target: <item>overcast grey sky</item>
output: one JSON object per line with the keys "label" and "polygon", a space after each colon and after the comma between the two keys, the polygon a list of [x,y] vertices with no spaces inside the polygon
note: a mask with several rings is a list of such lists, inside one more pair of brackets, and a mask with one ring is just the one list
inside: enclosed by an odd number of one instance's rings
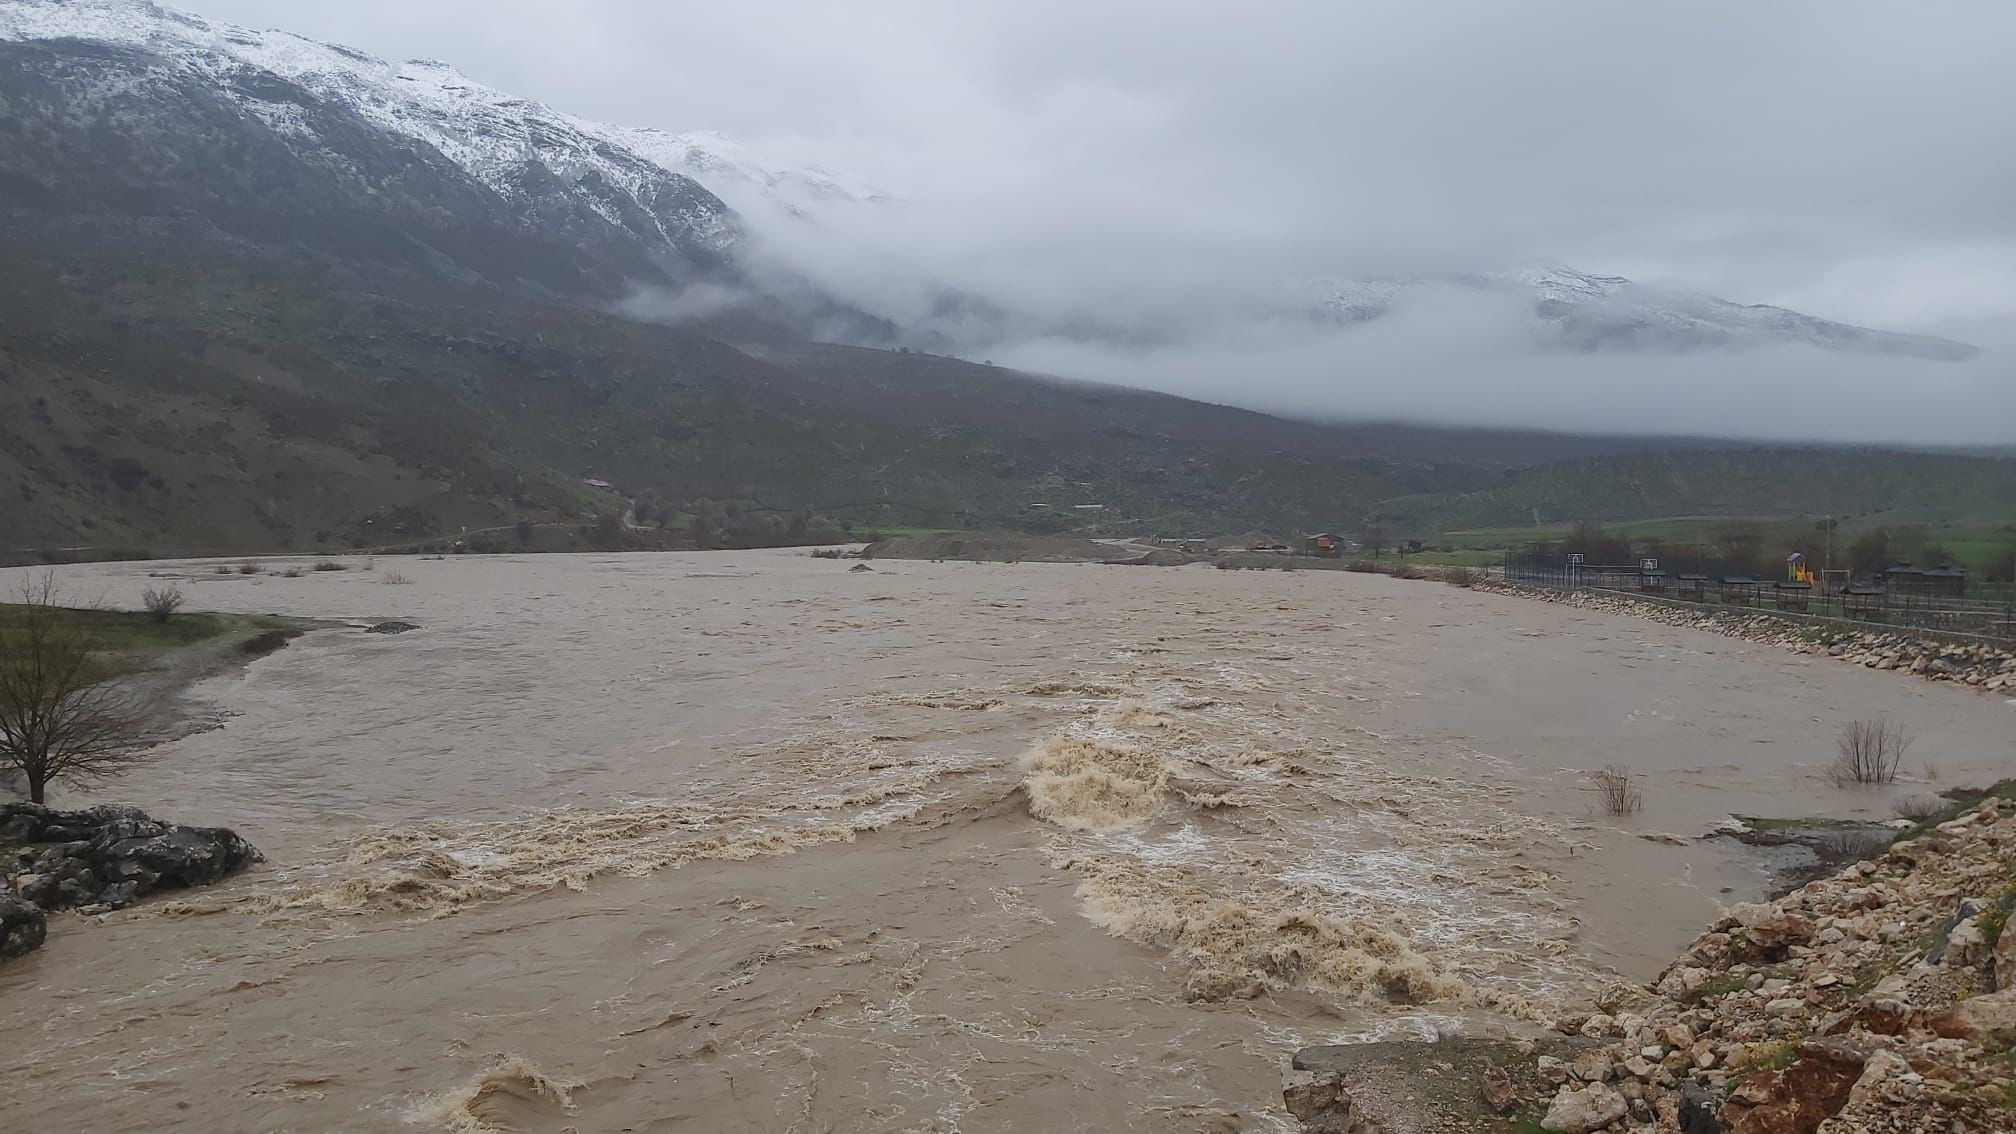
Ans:
{"label": "overcast grey sky", "polygon": [[1889,328],[1956,331],[2016,312],[2016,3],[2000,0],[1917,5],[1829,0],[1646,2],[1534,0],[1372,4],[1295,0],[1240,5],[1167,0],[743,0],[701,3],[622,0],[181,0],[204,15],[343,42],[394,58],[441,57],[488,84],[592,118],[675,130],[717,129],[761,148],[858,174],[914,198],[977,210],[997,232],[1094,233],[1109,250],[1265,251],[1281,269],[1333,275],[1403,263],[1488,268],[1551,260]]}
{"label": "overcast grey sky", "polygon": [[1491,312],[1443,310],[1354,337],[1205,336],[1175,349],[1118,351],[1036,340],[994,351],[1005,362],[1282,410],[1553,426],[1926,441],[2016,440],[2016,0],[1948,0],[1922,5],[1856,0],[1524,0],[1195,2],[1191,0],[395,0],[178,0],[206,16],[344,43],[392,58],[442,58],[477,80],[588,118],[676,131],[717,130],[774,159],[815,164],[889,189],[907,204],[824,248],[793,248],[803,261],[869,277],[886,251],[988,294],[1075,312],[1352,275],[1504,270],[1554,262],[1890,330],[1941,333],[1989,348],[1967,365],[1856,359],[1809,349],[1642,360],[1645,390],[1686,382],[1728,395],[1648,408],[1620,395],[1617,357],[1521,357]]}

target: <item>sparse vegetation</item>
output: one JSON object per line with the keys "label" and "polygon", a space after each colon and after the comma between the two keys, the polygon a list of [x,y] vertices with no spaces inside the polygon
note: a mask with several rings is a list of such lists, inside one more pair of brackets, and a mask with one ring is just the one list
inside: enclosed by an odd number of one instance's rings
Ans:
{"label": "sparse vegetation", "polygon": [[331,560],[320,560],[314,564],[313,570],[317,572],[339,572],[347,569],[343,563]]}
{"label": "sparse vegetation", "polygon": [[1637,813],[1643,809],[1643,795],[1637,778],[1621,767],[1613,765],[1587,774],[1595,786],[1606,814],[1619,817]]}
{"label": "sparse vegetation", "polygon": [[232,573],[232,569],[228,566],[223,564],[214,565],[213,572],[220,575],[228,575]]}
{"label": "sparse vegetation", "polygon": [[1918,795],[1899,800],[1893,806],[1892,811],[1897,817],[1910,820],[1914,823],[1922,823],[1945,810],[1949,805],[1943,800],[1930,796]]}
{"label": "sparse vegetation", "polygon": [[171,585],[148,588],[143,592],[142,599],[143,606],[151,617],[158,623],[166,623],[185,604],[185,596],[180,589]]}
{"label": "sparse vegetation", "polygon": [[105,622],[63,607],[51,574],[26,583],[0,635],[0,767],[12,768],[26,780],[31,801],[43,804],[50,782],[80,782],[114,775],[145,758],[154,704],[143,688],[121,680],[121,669],[110,652]]}
{"label": "sparse vegetation", "polygon": [[393,569],[384,573],[380,578],[381,583],[392,585],[400,585],[412,583],[412,579],[397,569]]}
{"label": "sparse vegetation", "polygon": [[1743,974],[1729,971],[1725,971],[1711,976],[1688,994],[1688,999],[1698,1003],[1713,1000],[1745,988],[1747,977]]}
{"label": "sparse vegetation", "polygon": [[1852,862],[1870,858],[1888,849],[1893,844],[1894,834],[1888,830],[1868,828],[1835,831],[1822,837],[1814,848],[1826,862]]}
{"label": "sparse vegetation", "polygon": [[1837,741],[1837,757],[1829,769],[1829,778],[1836,786],[1888,784],[1894,781],[1912,740],[1902,727],[1879,718],[1853,721],[1844,727]]}
{"label": "sparse vegetation", "polygon": [[1402,563],[1392,569],[1391,574],[1395,579],[1416,580],[1425,578],[1426,574],[1422,569],[1411,564]]}
{"label": "sparse vegetation", "polygon": [[1453,586],[1467,588],[1473,585],[1474,579],[1473,573],[1469,568],[1461,566],[1454,566],[1443,570],[1443,580]]}
{"label": "sparse vegetation", "polygon": [[1796,1060],[1799,1046],[1797,1041],[1790,1039],[1778,1039],[1757,1044],[1750,1049],[1742,1063],[1745,1070],[1779,1071],[1789,1066]]}
{"label": "sparse vegetation", "polygon": [[237,569],[239,574],[244,575],[253,575],[259,573],[262,568],[256,563],[250,562],[240,563]]}

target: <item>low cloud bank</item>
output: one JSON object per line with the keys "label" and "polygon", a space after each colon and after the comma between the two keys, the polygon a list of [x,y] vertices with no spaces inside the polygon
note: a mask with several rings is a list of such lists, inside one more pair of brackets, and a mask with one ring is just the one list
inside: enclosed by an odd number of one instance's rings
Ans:
{"label": "low cloud bank", "polygon": [[995,350],[994,361],[1022,369],[1135,386],[1293,416],[1540,428],[1565,431],[1702,435],[1749,439],[1887,442],[1933,445],[2004,444],[2016,438],[2016,375],[2010,368],[2013,343],[1982,343],[1983,355],[1965,363],[1853,356],[1805,346],[1666,354],[1548,351],[1542,324],[1518,303],[1452,292],[1412,301],[1365,325],[1336,328],[1278,319],[1215,327],[1205,336],[1139,350],[1046,337]]}

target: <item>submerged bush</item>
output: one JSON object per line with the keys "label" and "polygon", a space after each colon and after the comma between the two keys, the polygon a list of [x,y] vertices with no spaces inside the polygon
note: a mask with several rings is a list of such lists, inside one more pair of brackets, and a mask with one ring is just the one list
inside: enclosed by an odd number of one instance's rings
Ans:
{"label": "submerged bush", "polygon": [[1894,782],[1911,739],[1902,727],[1893,725],[1883,718],[1853,721],[1844,727],[1837,741],[1837,757],[1829,769],[1829,778],[1836,786],[1885,784]]}
{"label": "submerged bush", "polygon": [[1624,816],[1643,810],[1642,792],[1636,779],[1624,768],[1613,765],[1588,773],[1589,778],[1596,787],[1606,814],[1613,816]]}

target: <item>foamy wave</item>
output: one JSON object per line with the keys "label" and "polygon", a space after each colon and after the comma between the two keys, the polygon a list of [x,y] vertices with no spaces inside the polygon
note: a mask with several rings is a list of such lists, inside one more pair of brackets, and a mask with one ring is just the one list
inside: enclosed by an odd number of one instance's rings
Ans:
{"label": "foamy wave", "polygon": [[508,823],[430,831],[369,834],[355,840],[342,877],[268,891],[248,898],[252,909],[267,912],[314,910],[341,913],[375,910],[451,912],[474,903],[558,886],[581,891],[598,874],[637,876],[700,859],[743,860],[853,839],[913,813],[916,807],[873,809],[849,820],[774,827],[752,822],[731,831],[685,833],[714,823],[695,819],[687,808],[640,806],[600,812],[554,812]]}
{"label": "foamy wave", "polygon": [[[1213,693],[1245,684],[1241,673],[1191,670],[1145,686],[1151,698],[1111,703],[1074,721],[1025,759],[1024,788],[1031,816],[1052,825],[1051,859],[1082,877],[1077,894],[1084,916],[1115,936],[1168,951],[1186,967],[1185,996],[1214,1002],[1295,988],[1337,993],[1366,1001],[1484,1006],[1527,1019],[1545,1019],[1556,996],[1582,981],[1545,888],[1547,876],[1505,859],[1506,852],[1549,838],[1545,824],[1507,814],[1479,824],[1478,783],[1493,773],[1489,756],[1466,749],[1456,755],[1469,766],[1460,777],[1395,767],[1393,757],[1414,742],[1350,726],[1311,736],[1277,703],[1248,706]],[[1448,758],[1423,753],[1417,765]]]}
{"label": "foamy wave", "polygon": [[510,1134],[550,1128],[574,1110],[573,1093],[580,1085],[551,1079],[523,1056],[504,1056],[469,1080],[465,1085],[419,1105],[408,1115],[411,1121],[464,1134]]}
{"label": "foamy wave", "polygon": [[1290,888],[1255,890],[1233,897],[1217,896],[1180,873],[1137,871],[1117,860],[1090,866],[1090,876],[1079,885],[1078,896],[1089,919],[1116,936],[1178,953],[1190,967],[1185,996],[1202,1002],[1254,997],[1267,990],[1303,986],[1409,1003],[1467,999],[1470,986],[1425,955],[1392,926],[1326,912],[1316,907],[1321,895]]}
{"label": "foamy wave", "polygon": [[1026,689],[1026,694],[1032,696],[1079,696],[1091,698],[1114,697],[1123,693],[1120,686],[1104,682],[1077,679],[1067,680],[1052,680],[1039,682]]}
{"label": "foamy wave", "polygon": [[1175,768],[1152,750],[1075,737],[1056,737],[1027,758],[1024,787],[1029,799],[1029,811],[1035,818],[1072,830],[1115,830],[1143,823],[1159,809]]}

